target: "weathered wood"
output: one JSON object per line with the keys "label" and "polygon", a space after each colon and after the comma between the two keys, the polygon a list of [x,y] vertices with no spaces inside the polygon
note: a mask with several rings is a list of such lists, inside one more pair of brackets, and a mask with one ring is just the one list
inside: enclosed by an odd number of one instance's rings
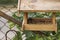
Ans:
{"label": "weathered wood", "polygon": [[20,11],[21,1],[21,0],[18,0],[18,8]]}
{"label": "weathered wood", "polygon": [[[26,13],[24,13],[23,28],[26,30],[30,30],[34,31],[32,30],[37,31],[56,31],[57,30],[57,26],[55,25],[57,25],[55,19],[56,21],[55,16],[54,14],[52,18],[53,19],[32,19],[34,20],[30,19],[31,21],[27,20],[28,17],[26,16],[27,14],[27,12],[54,12],[60,11],[60,0],[19,0],[18,3],[18,9],[19,11],[23,11],[26,12]],[[38,23],[39,20],[41,23],[41,21],[44,22],[53,22],[50,24],[34,24],[35,23],[31,24],[30,24],[26,21],[30,21],[29,22],[33,21],[36,22],[37,20],[37,23]]]}
{"label": "weathered wood", "polygon": [[28,24],[52,24],[52,18],[29,18],[28,20]]}
{"label": "weathered wood", "polygon": [[53,24],[25,24],[24,30],[25,28],[25,30],[36,31],[55,31],[55,28],[57,27],[53,27]]}
{"label": "weathered wood", "polygon": [[[30,23],[26,23],[30,20],[27,20],[27,16],[25,15],[28,13],[25,13],[24,18],[25,23],[24,21],[25,24],[23,26],[24,30],[37,31],[56,31],[57,33],[57,28],[56,19],[54,18],[56,18],[54,13],[53,12],[52,18],[31,18],[30,21],[35,22],[33,23],[28,24]],[[41,22],[44,24],[39,24],[39,22],[37,22],[37,24],[34,23],[37,21],[44,21],[45,22]],[[43,23],[46,22],[50,22],[46,24]],[[53,23],[50,23],[51,22]]]}
{"label": "weathered wood", "polygon": [[0,16],[4,18],[13,22],[21,26],[22,24],[23,23],[19,21],[10,16],[9,16],[3,12],[1,10],[0,12]]}
{"label": "weathered wood", "polygon": [[[19,9],[18,7],[18,10],[26,12],[32,11],[30,12],[39,12],[37,11],[42,12],[55,12],[60,11],[60,0],[21,0],[21,3],[19,7],[21,8]],[[18,1],[18,3],[19,3],[19,2]]]}
{"label": "weathered wood", "polygon": [[24,24],[27,24],[28,14],[27,12],[24,12],[23,21],[22,25],[22,29],[23,31],[25,27]]}
{"label": "weathered wood", "polygon": [[29,12],[60,12],[60,10],[20,10],[18,11]]}
{"label": "weathered wood", "polygon": [[23,19],[25,23],[23,24],[27,24],[28,14],[27,12],[24,12],[24,19]]}
{"label": "weathered wood", "polygon": [[57,32],[57,28],[56,21],[56,13],[54,11],[52,14],[52,21],[54,26],[52,27],[56,27],[55,30],[55,32]]}

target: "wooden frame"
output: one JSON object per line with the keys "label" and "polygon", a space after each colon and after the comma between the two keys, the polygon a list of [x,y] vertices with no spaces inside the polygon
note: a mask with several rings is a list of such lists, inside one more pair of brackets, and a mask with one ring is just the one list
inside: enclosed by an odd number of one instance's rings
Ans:
{"label": "wooden frame", "polygon": [[[53,14],[52,17],[52,23],[50,24],[27,24],[28,17],[28,13],[26,11],[24,14],[24,18],[22,28],[24,30],[37,31],[53,31],[57,32],[57,26],[56,21],[55,12],[51,13]],[[36,20],[39,19],[38,17]],[[41,17],[41,19],[42,19],[42,18]]]}
{"label": "wooden frame", "polygon": [[[57,26],[56,21],[55,12],[59,11],[60,13],[60,0],[18,0],[18,11],[23,11],[24,13],[24,17],[22,25],[22,30],[26,30],[37,31],[56,31],[57,33]],[[52,15],[53,13],[52,18],[52,24],[28,24],[28,12],[53,12]]]}

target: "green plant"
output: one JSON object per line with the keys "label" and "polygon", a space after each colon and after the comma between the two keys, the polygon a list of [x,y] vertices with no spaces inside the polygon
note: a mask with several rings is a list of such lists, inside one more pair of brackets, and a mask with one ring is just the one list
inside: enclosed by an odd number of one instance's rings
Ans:
{"label": "green plant", "polygon": [[6,4],[4,5],[9,4],[15,4],[19,1],[17,0],[0,0],[0,4]]}

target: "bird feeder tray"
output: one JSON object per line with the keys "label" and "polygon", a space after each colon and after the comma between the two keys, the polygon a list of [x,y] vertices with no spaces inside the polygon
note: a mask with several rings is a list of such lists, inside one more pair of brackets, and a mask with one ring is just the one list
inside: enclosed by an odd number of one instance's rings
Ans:
{"label": "bird feeder tray", "polygon": [[32,31],[30,30],[37,31],[49,31],[47,30],[51,31],[55,31],[56,27],[53,27],[53,23],[51,18],[32,18],[28,19],[29,24],[28,22],[28,24],[24,24],[25,28],[24,29],[29,30]]}
{"label": "bird feeder tray", "polygon": [[[28,12],[24,13],[24,17],[22,25],[22,29],[24,30],[37,31],[57,31],[57,25],[55,17],[55,15],[52,15],[52,18],[28,18],[28,13],[26,13]],[[53,14],[54,14],[54,13],[53,12]]]}

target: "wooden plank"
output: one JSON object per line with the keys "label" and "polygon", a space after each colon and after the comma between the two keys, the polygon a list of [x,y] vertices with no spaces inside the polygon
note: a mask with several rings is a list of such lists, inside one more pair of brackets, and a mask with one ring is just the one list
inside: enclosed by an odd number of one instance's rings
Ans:
{"label": "wooden plank", "polygon": [[50,21],[52,21],[52,18],[32,18],[32,20],[37,20],[35,21],[39,20],[37,21],[41,20]]}
{"label": "wooden plank", "polygon": [[28,24],[52,24],[52,18],[29,18],[28,20]]}
{"label": "wooden plank", "polygon": [[37,31],[55,31],[55,28],[57,27],[52,27],[55,25],[51,24],[25,24],[25,30]]}
{"label": "wooden plank", "polygon": [[19,25],[20,26],[22,26],[22,22],[21,22],[10,16],[9,16],[3,12],[1,10],[0,12],[0,16],[4,18],[13,22]]}
{"label": "wooden plank", "polygon": [[55,11],[53,12],[57,11],[60,11],[60,0],[21,0],[20,9],[18,7],[18,10],[29,12],[27,11],[33,11],[31,12],[36,11],[34,12],[38,11],[36,12],[41,11]]}
{"label": "wooden plank", "polygon": [[60,12],[60,10],[20,10],[18,11],[29,12]]}

